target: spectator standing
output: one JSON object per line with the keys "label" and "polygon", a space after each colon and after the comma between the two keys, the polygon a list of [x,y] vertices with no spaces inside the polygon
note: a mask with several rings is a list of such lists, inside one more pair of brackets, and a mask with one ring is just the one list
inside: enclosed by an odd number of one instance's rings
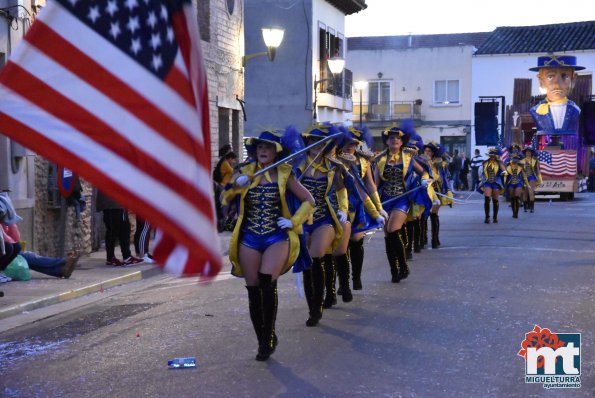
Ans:
{"label": "spectator standing", "polygon": [[150,240],[152,229],[151,225],[145,220],[141,218],[137,215],[135,215],[135,225],[136,225],[134,237],[134,245],[135,249],[136,257],[142,258],[143,262],[148,263],[154,263],[152,256],[149,251]]}
{"label": "spectator standing", "polygon": [[213,171],[214,190],[215,198],[215,207],[216,207],[218,231],[222,232],[226,229],[227,215],[227,207],[222,206],[220,197],[226,185],[230,183],[231,178],[234,172],[234,166],[237,160],[237,156],[233,151],[231,145],[227,144],[219,149],[219,160]]}
{"label": "spectator standing", "polygon": [[459,190],[460,180],[461,163],[459,157],[459,151],[455,150],[453,155],[452,160],[449,166],[451,175],[453,182],[453,190]]}
{"label": "spectator standing", "polygon": [[[131,255],[130,247],[130,237],[131,227],[127,210],[100,191],[98,191],[96,201],[96,209],[103,212],[103,219],[106,229],[105,239],[106,255],[106,265],[119,266],[132,265],[142,263],[142,259]],[[123,260],[119,260],[115,255],[115,246],[116,238],[119,242],[120,248]]]}
{"label": "spectator standing", "polygon": [[475,149],[474,154],[470,162],[470,166],[472,178],[472,190],[478,189],[477,188],[478,183],[479,185],[479,169],[482,164],[484,160],[484,159],[481,155],[479,149]]}
{"label": "spectator standing", "polygon": [[461,189],[465,190],[469,190],[469,185],[468,176],[470,169],[470,162],[468,158],[466,157],[465,153],[461,153],[461,160],[460,158],[461,166],[460,178],[461,182]]}

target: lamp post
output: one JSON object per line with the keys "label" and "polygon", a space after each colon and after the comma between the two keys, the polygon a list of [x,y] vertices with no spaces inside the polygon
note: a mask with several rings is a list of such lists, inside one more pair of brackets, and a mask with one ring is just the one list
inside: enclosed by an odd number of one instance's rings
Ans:
{"label": "lamp post", "polygon": [[359,114],[360,128],[362,127],[363,121],[363,109],[362,96],[363,90],[367,87],[368,83],[367,81],[357,81],[353,83],[355,87],[359,92]]}
{"label": "lamp post", "polygon": [[345,64],[345,60],[340,57],[333,57],[335,58],[328,59],[327,63],[330,70],[333,75],[332,79],[328,78],[324,78],[320,80],[316,80],[316,75],[314,78],[314,96],[313,117],[316,122],[317,116],[317,88],[318,84],[323,82],[332,80],[334,88],[336,88],[336,75],[341,73],[343,71]]}
{"label": "lamp post", "polygon": [[263,39],[267,48],[267,52],[262,52],[250,54],[246,55],[242,57],[242,66],[244,67],[247,61],[256,57],[266,55],[271,63],[274,59],[276,54],[276,48],[279,47],[283,39],[284,33],[284,29],[272,27],[264,27],[260,30],[262,30]]}

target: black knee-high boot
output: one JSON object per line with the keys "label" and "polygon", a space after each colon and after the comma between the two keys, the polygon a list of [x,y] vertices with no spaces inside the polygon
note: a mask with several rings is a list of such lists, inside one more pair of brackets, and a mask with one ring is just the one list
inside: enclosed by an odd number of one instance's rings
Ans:
{"label": "black knee-high boot", "polygon": [[246,286],[248,292],[249,304],[249,308],[250,318],[256,334],[259,345],[259,354],[257,354],[257,359],[260,352],[260,348],[263,341],[263,330],[264,326],[263,307],[263,300],[262,291],[260,286]]}
{"label": "black knee-high boot", "polygon": [[322,258],[318,257],[314,257],[312,260],[312,264],[309,272],[304,271],[304,290],[309,308],[309,317],[305,324],[310,327],[317,325],[322,316],[323,306],[322,308],[324,291],[324,268],[322,262]]}
{"label": "black knee-high boot", "polygon": [[414,241],[413,228],[414,220],[412,220],[407,222],[402,230],[404,231],[402,238],[403,236],[405,237],[404,241],[406,245],[406,256],[407,260],[412,259],[413,247],[413,239]]}
{"label": "black knee-high boot", "polygon": [[272,276],[269,274],[263,274],[259,272],[258,275],[262,300],[262,316],[263,322],[262,333],[256,360],[261,361],[267,360],[274,351],[277,345],[277,337],[275,331],[275,326],[278,302],[277,287],[277,281],[272,281]]}
{"label": "black knee-high boot", "polygon": [[363,238],[357,241],[350,241],[348,246],[350,261],[351,259],[352,270],[353,290],[362,290],[361,275],[363,266],[364,250],[363,242]]}
{"label": "black knee-high boot", "polygon": [[342,291],[342,302],[350,302],[353,298],[349,283],[349,273],[350,275],[349,264],[347,254],[342,254],[344,255],[334,256],[340,286]]}
{"label": "black knee-high boot", "polygon": [[437,214],[433,213],[430,214],[430,215],[432,231],[432,237],[431,244],[432,249],[437,249],[438,247],[438,218]]}
{"label": "black knee-high boot", "polygon": [[337,302],[335,285],[336,275],[336,268],[333,262],[333,258],[332,254],[326,254],[323,259],[324,260],[325,278],[325,295],[323,303],[323,308],[329,308],[336,304]]}
{"label": "black knee-high boot", "polygon": [[413,251],[416,253],[422,252],[421,251],[422,246],[421,241],[422,243],[421,234],[421,218],[414,220],[412,224],[413,228]]}
{"label": "black knee-high boot", "polygon": [[485,221],[483,221],[487,224],[491,223],[490,222],[490,198],[489,196],[485,196],[484,199],[484,203]]}
{"label": "black knee-high boot", "polygon": [[513,218],[518,218],[518,213],[520,205],[519,204],[519,198],[515,197],[514,197],[511,199],[512,205]]}
{"label": "black knee-high boot", "polygon": [[428,242],[428,235],[427,233],[428,229],[427,218],[422,216],[420,223],[421,229],[421,248],[424,249]]}
{"label": "black knee-high boot", "polygon": [[407,278],[409,274],[409,270],[408,265],[406,261],[405,251],[405,247],[403,242],[398,231],[395,231],[388,234],[387,236],[390,240],[390,244],[393,248],[395,256],[397,260],[397,266],[399,274],[399,277],[401,280]]}
{"label": "black knee-high boot", "polygon": [[439,247],[441,244],[439,237],[440,237],[440,218],[438,213],[436,213],[436,226],[437,234],[436,239],[437,237],[437,243]]}
{"label": "black knee-high boot", "polygon": [[396,244],[394,241],[395,239],[390,236],[396,235],[398,238],[398,231],[393,231],[395,232],[390,233],[385,236],[385,244],[388,262],[390,267],[391,275],[391,279],[392,283],[396,283],[400,282],[399,266],[398,262],[395,248]]}
{"label": "black knee-high boot", "polygon": [[530,211],[530,213],[534,213],[534,205],[535,201],[533,200],[532,199],[529,203]]}
{"label": "black knee-high boot", "polygon": [[496,223],[498,222],[497,215],[498,217],[499,205],[499,200],[497,199],[492,198],[493,208],[493,222]]}

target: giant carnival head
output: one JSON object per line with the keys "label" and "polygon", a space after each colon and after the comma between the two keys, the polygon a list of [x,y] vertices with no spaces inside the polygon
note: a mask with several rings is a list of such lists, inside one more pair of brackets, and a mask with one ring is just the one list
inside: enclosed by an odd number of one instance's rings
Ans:
{"label": "giant carnival head", "polygon": [[538,65],[528,70],[538,72],[537,76],[539,81],[540,87],[545,92],[547,100],[550,102],[560,101],[568,97],[573,86],[576,76],[576,71],[585,69],[585,67],[577,66],[575,56],[566,55],[562,56],[552,55],[538,57]]}

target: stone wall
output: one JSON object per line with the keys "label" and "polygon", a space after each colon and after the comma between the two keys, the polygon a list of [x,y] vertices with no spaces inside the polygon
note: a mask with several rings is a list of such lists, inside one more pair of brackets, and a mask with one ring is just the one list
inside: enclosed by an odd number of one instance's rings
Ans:
{"label": "stone wall", "polygon": [[86,201],[86,207],[77,220],[74,208],[70,206],[62,206],[63,199],[55,193],[55,178],[52,172],[54,166],[48,161],[38,156],[35,161],[35,184],[36,188],[34,229],[35,251],[43,255],[52,256],[61,256],[71,251],[87,254],[91,252],[91,210],[92,188],[87,182],[81,181]]}

